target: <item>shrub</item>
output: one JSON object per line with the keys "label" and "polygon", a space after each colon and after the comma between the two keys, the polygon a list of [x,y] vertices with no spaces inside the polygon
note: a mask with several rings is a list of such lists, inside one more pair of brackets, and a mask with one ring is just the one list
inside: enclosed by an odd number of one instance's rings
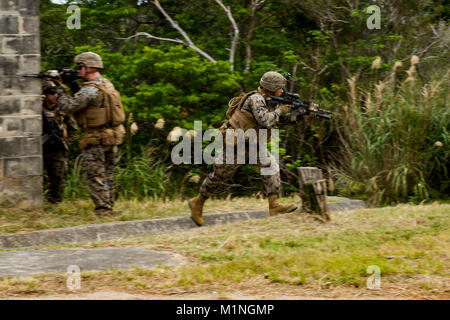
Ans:
{"label": "shrub", "polygon": [[415,65],[418,61],[412,60],[410,68],[406,71],[408,76],[404,81],[398,82],[395,69],[386,80],[371,84],[370,88],[365,90],[359,86],[355,77],[348,80],[350,91],[348,100],[343,102],[343,112],[337,119],[337,133],[340,139],[341,146],[333,166],[333,173],[341,190],[348,193],[365,193],[371,204],[426,200],[430,198],[446,196],[449,192],[449,180],[448,167],[450,135],[450,112],[448,100],[449,73],[434,76],[431,81],[424,83],[417,76]]}

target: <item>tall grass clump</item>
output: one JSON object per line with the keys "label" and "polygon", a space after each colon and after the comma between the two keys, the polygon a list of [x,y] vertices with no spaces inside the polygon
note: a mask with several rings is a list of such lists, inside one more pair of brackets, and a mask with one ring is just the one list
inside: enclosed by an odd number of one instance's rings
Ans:
{"label": "tall grass clump", "polygon": [[336,186],[347,193],[364,193],[372,205],[412,201],[418,202],[429,199],[448,196],[450,189],[449,173],[448,173],[450,153],[450,116],[448,86],[449,88],[449,72],[437,75],[427,82],[419,79],[416,69],[418,58],[413,56],[410,66],[402,80],[396,75],[397,69],[402,64],[396,63],[390,75],[382,81],[372,82],[368,88],[359,85],[355,77],[348,79],[349,89],[349,99],[343,102],[343,112],[337,120],[337,132],[341,145],[340,152],[336,155],[333,167],[333,173],[337,181]]}
{"label": "tall grass clump", "polygon": [[89,193],[85,185],[82,172],[82,158],[79,154],[75,159],[73,167],[69,172],[67,177],[66,184],[64,192],[64,197],[66,200],[83,199],[89,199]]}
{"label": "tall grass clump", "polygon": [[[152,198],[154,199],[163,198],[175,192],[169,186],[171,179],[170,169],[162,157],[157,157],[157,152],[155,148],[151,147],[142,147],[140,153],[130,157],[123,158],[123,164],[116,166],[114,175],[116,196],[128,199],[137,199]],[[84,199],[89,199],[89,193],[87,189],[83,178],[81,156],[80,154],[75,160],[73,168],[68,174],[65,190],[65,200]]]}
{"label": "tall grass clump", "polygon": [[153,147],[142,147],[140,153],[128,159],[124,166],[116,167],[115,180],[116,192],[121,196],[128,199],[133,198],[139,199],[150,198],[156,199],[165,197],[168,193],[172,193],[169,187],[171,176],[169,171],[169,167],[164,161],[164,157]]}

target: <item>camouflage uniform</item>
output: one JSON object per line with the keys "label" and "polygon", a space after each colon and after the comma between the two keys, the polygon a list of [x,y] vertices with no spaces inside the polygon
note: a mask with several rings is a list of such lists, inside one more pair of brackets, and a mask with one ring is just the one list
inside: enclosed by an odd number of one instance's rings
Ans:
{"label": "camouflage uniform", "polygon": [[49,189],[47,195],[47,199],[51,202],[58,202],[62,200],[65,186],[65,181],[68,171],[68,160],[66,152],[77,131],[77,126],[75,121],[71,116],[55,111],[55,106],[50,103],[43,95],[43,111],[49,121],[54,122],[61,128],[62,132],[59,132],[60,141],[51,135],[49,128],[44,124],[43,129],[43,133],[46,141],[43,145],[43,158],[44,166],[47,176],[46,184],[49,183]]}
{"label": "camouflage uniform", "polygon": [[[100,144],[93,146],[89,146],[82,150],[81,156],[82,158],[82,167],[84,179],[87,187],[94,202],[96,211],[103,210],[112,211],[114,203],[114,184],[113,173],[117,160],[117,146],[107,146]],[[59,94],[58,101],[58,108],[63,111],[69,113],[77,113],[88,107],[90,103],[95,102],[100,109],[103,105],[103,99],[99,98],[100,90],[94,86],[84,86],[75,94],[73,98],[69,98],[60,87],[57,89]],[[97,76],[89,82],[110,82],[101,76]]]}
{"label": "camouflage uniform", "polygon": [[[226,144],[227,132],[237,133],[228,130],[241,130],[245,133],[251,133],[250,129],[254,130],[257,135],[255,142],[250,134],[246,140],[245,163],[249,163],[248,159],[251,155],[252,161],[256,160],[255,167],[261,170],[267,165],[268,173],[275,169],[275,173],[271,175],[263,175],[263,180],[268,201],[270,216],[294,211],[298,206],[292,205],[281,205],[277,202],[280,188],[280,180],[278,164],[274,158],[265,147],[265,141],[259,141],[261,129],[267,129],[267,139],[271,136],[270,131],[280,120],[280,116],[288,114],[292,106],[286,105],[278,105],[275,110],[265,102],[271,98],[267,95],[280,96],[286,85],[287,80],[280,74],[276,72],[268,71],[261,77],[258,90],[237,96],[230,100],[227,115],[227,120],[220,128],[224,141],[225,151],[219,154],[214,163],[214,169],[202,183],[199,194],[188,201],[191,214],[191,218],[196,225],[202,226],[204,222],[203,215],[203,207],[205,202],[218,188],[224,182],[230,178],[239,167],[237,152],[234,152],[234,160],[232,164],[225,163],[228,148],[235,148],[237,139]],[[254,143],[259,150],[257,158],[248,151],[256,151]],[[260,157],[262,147],[266,153],[266,160]],[[267,164],[261,161],[268,161]]]}
{"label": "camouflage uniform", "polygon": [[[207,198],[216,192],[220,186],[230,179],[242,164],[237,164],[237,152],[234,153],[234,164],[225,164],[225,153],[220,153],[213,164],[213,171],[204,180],[200,188],[200,194]],[[281,113],[278,109],[269,108],[266,103],[265,95],[260,89],[259,92],[251,95],[248,97],[241,108],[251,113],[261,128],[270,129],[274,127],[279,121]],[[266,195],[274,193],[278,194],[280,190],[280,180],[279,171],[275,174],[271,175],[262,175]],[[259,170],[267,165],[263,165],[258,156],[258,163],[252,166]],[[275,157],[267,150],[267,157],[270,157],[271,162],[275,161]],[[226,129],[222,131],[225,146]],[[246,147],[246,163],[248,163],[248,150]]]}

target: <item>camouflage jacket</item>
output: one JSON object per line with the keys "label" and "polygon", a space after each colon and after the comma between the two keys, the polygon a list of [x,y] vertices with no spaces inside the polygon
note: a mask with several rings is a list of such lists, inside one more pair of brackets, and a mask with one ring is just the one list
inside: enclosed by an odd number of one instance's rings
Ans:
{"label": "camouflage jacket", "polygon": [[[42,102],[43,112],[50,123],[56,130],[59,136],[63,141],[65,145],[65,150],[72,143],[77,133],[78,129],[77,123],[74,118],[70,115],[56,110],[56,105],[52,105],[48,100],[43,97]],[[43,130],[43,136],[47,136],[47,141],[44,145],[44,149],[58,149],[58,144],[55,144],[54,138],[51,138],[52,134],[50,127],[44,121]]]}
{"label": "camouflage jacket", "polygon": [[[57,87],[58,98],[57,102],[58,106],[58,109],[66,113],[72,114],[80,111],[86,108],[92,101],[96,100],[99,94],[99,89],[94,86],[88,86],[83,86],[71,99],[67,94],[62,87]],[[110,81],[100,76],[99,76],[89,81],[108,82]],[[101,105],[104,101],[100,101]]]}
{"label": "camouflage jacket", "polygon": [[247,111],[252,113],[258,123],[264,128],[269,129],[273,127],[278,123],[280,119],[281,111],[277,109],[268,107],[266,103],[265,94],[261,90],[257,90],[260,92],[250,95],[246,100],[242,108]]}

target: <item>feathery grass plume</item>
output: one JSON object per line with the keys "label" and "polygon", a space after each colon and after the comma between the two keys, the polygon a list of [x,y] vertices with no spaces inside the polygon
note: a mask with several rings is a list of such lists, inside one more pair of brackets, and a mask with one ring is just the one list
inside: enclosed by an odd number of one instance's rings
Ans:
{"label": "feathery grass plume", "polygon": [[356,76],[350,77],[352,78],[347,79],[348,85],[349,83],[350,93],[351,100],[353,107],[356,103],[356,98],[357,100],[356,91]]}
{"label": "feathery grass plume", "polygon": [[383,91],[386,87],[386,84],[382,81],[380,80],[378,84],[375,85],[375,91],[374,95],[376,99],[378,107],[380,105],[383,99]]}
{"label": "feathery grass plume", "polygon": [[414,82],[416,79],[414,75],[415,75],[416,69],[414,65],[411,65],[409,69],[405,72],[409,75],[408,76],[404,82],[405,83]]}
{"label": "feathery grass plume", "polygon": [[371,69],[373,70],[374,69],[378,69],[381,65],[382,61],[381,57],[378,56],[372,63]]}
{"label": "feathery grass plume", "polygon": [[[424,86],[422,89],[422,93],[425,99],[425,100],[429,100],[433,98],[439,91],[441,84],[443,80],[439,81],[432,81],[429,83],[424,85]],[[445,77],[442,78],[445,79]]]}
{"label": "feathery grass plume", "polygon": [[[383,99],[383,109],[376,112],[367,112],[363,109],[355,108],[349,110],[344,106],[355,100],[350,93],[346,101],[342,102],[344,115],[337,120],[336,128],[342,146],[335,156],[332,165],[332,175],[335,179],[336,189],[348,195],[365,194],[369,203],[373,205],[411,201],[420,202],[432,196],[439,197],[448,193],[450,151],[443,146],[450,144],[450,135],[448,129],[450,125],[450,110],[448,102],[449,73],[434,75],[428,83],[421,85],[419,78],[413,80],[424,89],[422,93],[414,86],[401,86],[394,91],[385,83],[379,82],[372,87],[372,94],[378,95],[377,99]],[[415,73],[415,68],[413,64],[407,72],[412,79]],[[371,104],[370,97],[368,93],[364,99],[368,108]],[[351,91],[354,83],[349,80]]]}
{"label": "feathery grass plume", "polygon": [[366,94],[365,105],[365,106],[368,112],[372,112],[373,110],[374,104],[372,102],[371,92],[369,92]]}
{"label": "feathery grass plume", "polygon": [[155,125],[155,128],[160,130],[164,128],[165,122],[166,121],[162,118],[161,118],[159,119],[158,119]]}
{"label": "feathery grass plume", "polygon": [[127,121],[130,126],[133,121],[133,113],[129,113],[128,120]]}
{"label": "feathery grass plume", "polygon": [[416,69],[414,65],[410,65],[412,66],[405,72],[408,74],[408,77],[414,77],[414,75],[416,71]]}
{"label": "feathery grass plume", "polygon": [[173,142],[178,142],[180,137],[184,136],[183,135],[182,129],[179,127],[174,127],[169,133],[167,137],[167,141],[170,142],[175,143]]}
{"label": "feathery grass plume", "polygon": [[393,67],[393,71],[395,72],[397,68],[403,66],[403,63],[400,61],[396,61]]}
{"label": "feathery grass plume", "polygon": [[411,65],[415,66],[413,65],[418,64],[420,59],[419,58],[417,55],[412,55],[411,60],[410,59]]}
{"label": "feathery grass plume", "polygon": [[194,183],[199,183],[200,179],[200,176],[198,175],[193,175],[195,176],[191,176],[188,181]]}
{"label": "feathery grass plume", "polygon": [[404,64],[400,61],[396,61],[393,66],[392,70],[389,76],[386,81],[387,85],[392,88],[395,84],[395,82],[396,72],[397,68],[401,67]]}
{"label": "feathery grass plume", "polygon": [[133,122],[130,127],[130,131],[131,135],[135,135],[137,133],[138,129],[138,124],[137,126],[136,122]]}
{"label": "feathery grass plume", "polygon": [[429,84],[425,84],[423,87],[421,92],[426,102],[427,101],[430,99],[431,95],[430,88]]}
{"label": "feathery grass plume", "polygon": [[192,138],[194,138],[197,134],[194,130],[190,129],[192,130],[188,130],[185,135],[186,137],[189,136]]}

